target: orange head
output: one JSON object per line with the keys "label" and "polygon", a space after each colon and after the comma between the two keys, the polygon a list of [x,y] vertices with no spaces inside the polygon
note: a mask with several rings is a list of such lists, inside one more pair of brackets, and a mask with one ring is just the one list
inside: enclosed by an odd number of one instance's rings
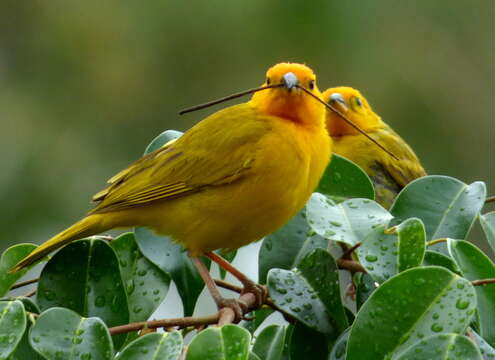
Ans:
{"label": "orange head", "polygon": [[[382,121],[380,117],[374,113],[368,102],[359,91],[350,87],[337,87],[327,89],[322,96],[323,100],[338,110],[352,122],[368,133],[376,130],[382,126]],[[328,133],[332,136],[357,135],[358,131],[346,122],[336,113],[328,109],[326,116],[326,122]]]}
{"label": "orange head", "polygon": [[324,106],[311,96],[299,88],[303,87],[319,98],[321,99],[321,94],[316,85],[316,76],[310,68],[304,65],[296,63],[279,63],[268,70],[266,76],[266,80],[263,86],[280,84],[282,86],[256,92],[250,101],[262,114],[280,117],[307,126],[321,126],[324,121],[324,116],[325,110]]}

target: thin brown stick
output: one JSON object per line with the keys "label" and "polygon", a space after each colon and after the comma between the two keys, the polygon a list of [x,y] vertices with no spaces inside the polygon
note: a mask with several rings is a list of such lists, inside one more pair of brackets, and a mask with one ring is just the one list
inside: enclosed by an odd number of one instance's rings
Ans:
{"label": "thin brown stick", "polygon": [[387,149],[363,130],[356,124],[350,120],[340,111],[336,108],[332,106],[324,101],[307,89],[299,85],[295,86],[300,89],[321,103],[326,107],[337,114],[340,117],[359,132],[366,137],[376,145],[396,160],[400,159],[391,152]]}
{"label": "thin brown stick", "polygon": [[488,203],[495,202],[495,195],[492,196],[488,197],[487,197],[485,201],[485,203]]}
{"label": "thin brown stick", "polygon": [[37,290],[35,289],[31,291],[24,295],[22,296],[25,297],[30,297],[36,294]]}
{"label": "thin brown stick", "polygon": [[489,278],[487,279],[481,279],[472,281],[471,284],[474,286],[480,286],[490,284],[495,284],[495,278]]}
{"label": "thin brown stick", "polygon": [[29,285],[35,283],[39,281],[39,278],[35,278],[35,279],[28,280],[17,283],[13,285],[10,289],[11,290],[12,290]]}
{"label": "thin brown stick", "polygon": [[274,84],[246,90],[241,92],[226,96],[219,99],[187,108],[179,111],[179,115],[183,115],[183,114],[206,108],[220,103],[234,99],[260,91],[264,90],[283,86],[283,84]]}

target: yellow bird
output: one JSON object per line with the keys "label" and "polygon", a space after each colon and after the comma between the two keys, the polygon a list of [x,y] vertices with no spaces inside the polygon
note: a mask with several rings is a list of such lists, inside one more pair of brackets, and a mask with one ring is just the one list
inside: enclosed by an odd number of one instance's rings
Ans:
{"label": "yellow bird", "polygon": [[426,175],[425,171],[416,155],[409,145],[380,118],[372,109],[368,102],[359,91],[350,87],[338,87],[327,89],[323,94],[323,99],[329,104],[334,107],[350,120],[397,157],[399,159],[395,159],[374,144],[341,119],[339,115],[328,109],[326,119],[327,128],[333,140],[333,151],[337,154],[344,156],[358,165],[369,175],[374,184],[376,192],[376,200],[386,208],[390,207],[394,199],[403,187],[413,180]]}
{"label": "yellow bird", "polygon": [[220,296],[203,264],[197,257],[204,254],[229,271],[243,283],[245,291],[253,291],[259,302],[260,287],[211,251],[218,249],[235,249],[260,239],[283,225],[301,209],[317,185],[329,161],[331,153],[331,140],[325,128],[325,107],[301,88],[305,89],[321,100],[321,94],[316,86],[314,72],[305,65],[290,63],[279,63],[268,70],[265,85],[272,87],[256,92],[248,102],[226,108],[204,119],[175,141],[143,157],[110,179],[108,187],[92,197],[98,204],[86,217],[44,243],[16,265],[15,270],[28,266],[71,241],[106,231],[114,228],[144,226],[154,229],[157,233],[170,236],[187,248],[219,307],[230,306],[239,314],[239,304],[233,304],[233,299],[225,299]]}

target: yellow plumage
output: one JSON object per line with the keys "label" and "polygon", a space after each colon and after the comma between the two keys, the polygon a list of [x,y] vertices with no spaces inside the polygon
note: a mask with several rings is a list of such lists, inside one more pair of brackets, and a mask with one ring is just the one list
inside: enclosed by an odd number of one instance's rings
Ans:
{"label": "yellow plumage", "polygon": [[333,151],[337,154],[344,156],[359,165],[370,177],[375,185],[376,195],[376,200],[385,207],[389,208],[398,192],[411,181],[426,174],[418,158],[410,146],[379,117],[372,109],[367,101],[358,90],[348,87],[337,87],[326,90],[322,95],[325,101],[338,109],[350,120],[359,126],[368,134],[396,156],[398,160],[390,156],[341,119],[339,115],[331,111],[327,111],[327,128],[333,140]]}
{"label": "yellow plumage", "polygon": [[[108,187],[94,196],[97,206],[82,220],[43,244],[16,266],[15,270],[25,267],[72,240],[120,227],[147,226],[162,234],[169,235],[182,244],[195,256],[220,248],[235,249],[261,238],[284,224],[303,206],[316,186],[330,158],[331,142],[325,127],[325,110],[321,104],[297,88],[278,87],[256,93],[249,102],[227,108],[208,117],[193,127],[177,140],[145,156],[110,179]],[[267,79],[272,83],[282,83],[284,75],[290,72],[296,76],[300,85],[309,89],[317,96],[322,97],[314,83],[315,77],[312,71],[304,65],[282,63],[268,70]]]}

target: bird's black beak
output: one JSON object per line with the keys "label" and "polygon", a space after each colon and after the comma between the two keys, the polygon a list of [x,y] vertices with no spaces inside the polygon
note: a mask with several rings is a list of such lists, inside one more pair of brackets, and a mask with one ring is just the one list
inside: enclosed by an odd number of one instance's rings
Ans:
{"label": "bird's black beak", "polygon": [[329,101],[330,105],[336,105],[341,112],[346,113],[349,109],[342,94],[338,93],[334,93],[330,96]]}
{"label": "bird's black beak", "polygon": [[289,91],[293,89],[294,88],[296,88],[299,83],[299,81],[297,77],[294,73],[290,72],[289,72],[284,75],[283,74],[282,80],[283,84]]}

